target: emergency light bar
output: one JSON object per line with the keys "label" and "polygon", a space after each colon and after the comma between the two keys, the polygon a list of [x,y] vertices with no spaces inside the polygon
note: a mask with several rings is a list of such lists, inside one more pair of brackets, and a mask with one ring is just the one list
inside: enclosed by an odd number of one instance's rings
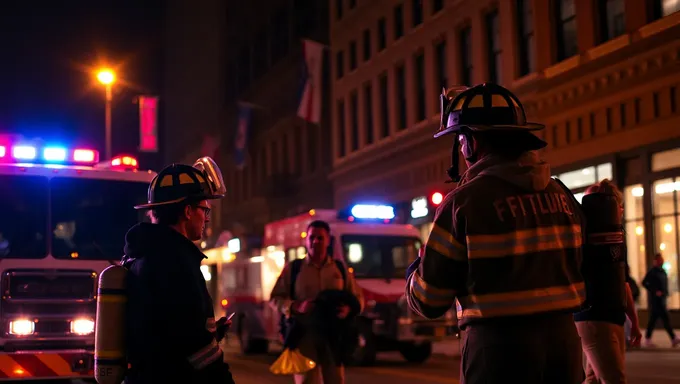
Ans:
{"label": "emergency light bar", "polygon": [[116,168],[134,169],[138,169],[138,163],[137,159],[131,156],[125,155],[115,156],[111,161],[111,167]]}
{"label": "emergency light bar", "polygon": [[24,164],[28,163],[41,164],[64,164],[91,165],[97,163],[100,154],[95,150],[78,148],[73,149],[57,146],[46,146],[26,144],[18,144],[12,145],[4,143],[0,145],[0,163],[19,163]]}
{"label": "emergency light bar", "polygon": [[386,205],[359,204],[352,207],[351,212],[352,216],[358,219],[372,219],[387,220],[391,220],[395,218],[395,214],[394,207]]}

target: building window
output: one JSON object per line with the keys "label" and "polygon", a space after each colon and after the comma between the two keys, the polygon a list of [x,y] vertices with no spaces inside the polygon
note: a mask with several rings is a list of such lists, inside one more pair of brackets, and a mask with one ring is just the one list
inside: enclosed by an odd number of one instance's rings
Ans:
{"label": "building window", "polygon": [[254,54],[253,67],[253,75],[254,79],[257,79],[267,71],[269,64],[269,57],[268,50],[265,49],[268,47],[268,37],[266,29],[262,29],[256,34],[254,47],[257,47],[258,51]]}
{"label": "building window", "polygon": [[338,130],[338,157],[343,158],[346,153],[346,144],[345,139],[346,135],[345,112],[345,103],[343,99],[337,102]]}
{"label": "building window", "polygon": [[406,129],[407,125],[407,112],[408,104],[407,106],[406,88],[405,69],[403,65],[399,65],[395,70],[397,93],[396,97],[397,101],[398,118],[398,130],[402,130]]}
{"label": "building window", "polygon": [[519,73],[520,77],[525,76],[536,71],[535,70],[534,30],[532,0],[517,0],[517,18],[519,55]]}
{"label": "building window", "polygon": [[336,9],[336,20],[341,20],[343,16],[343,0],[337,0],[335,1]]}
{"label": "building window", "polygon": [[416,121],[422,121],[426,119],[426,101],[427,97],[425,87],[425,66],[424,53],[421,52],[414,57],[414,73],[416,92],[415,96],[416,106]]}
{"label": "building window", "polygon": [[303,150],[303,126],[296,126],[294,132],[293,142],[291,154],[292,158],[292,170],[294,174],[301,174],[301,154]]}
{"label": "building window", "polygon": [[249,87],[251,79],[251,69],[250,50],[250,46],[244,46],[240,48],[238,66],[237,88],[240,93],[245,90]]}
{"label": "building window", "polygon": [[343,51],[338,51],[336,54],[336,77],[337,79],[341,79],[343,77],[344,73],[344,55]]}
{"label": "building window", "polygon": [[350,64],[350,71],[352,71],[356,69],[357,65],[357,46],[356,41],[351,41],[350,44],[349,48]]}
{"label": "building window", "polygon": [[[626,186],[624,189],[624,217],[628,267],[630,268],[630,275],[640,287],[647,270],[644,229],[643,188],[641,184]],[[642,294],[639,298],[639,307],[646,308],[647,304],[646,295]]]}
{"label": "building window", "polygon": [[567,172],[559,174],[557,177],[571,190],[578,201],[581,202],[583,195],[582,191],[586,188],[595,183],[604,179],[613,179],[613,169],[611,163],[603,163],[596,166],[592,166]]}
{"label": "building window", "polygon": [[316,171],[319,161],[318,162],[319,148],[319,130],[315,129],[306,129],[307,137],[307,152],[308,160],[307,162],[308,172],[312,173]]}
{"label": "building window", "polygon": [[624,34],[626,29],[625,20],[625,0],[600,0],[599,4],[600,28],[600,43],[613,39]]}
{"label": "building window", "polygon": [[369,145],[374,142],[373,105],[372,92],[372,88],[371,83],[367,83],[364,87],[364,107],[365,129],[365,134],[366,144]]}
{"label": "building window", "polygon": [[437,13],[443,9],[444,0],[433,0],[432,3],[432,8],[433,14]]}
{"label": "building window", "polygon": [[680,309],[680,294],[678,291],[678,271],[677,258],[679,246],[678,241],[679,234],[678,227],[680,223],[679,195],[680,191],[680,177],[676,177],[654,181],[653,186],[652,204],[653,208],[654,248],[654,254],[659,253],[664,257],[665,261],[663,267],[668,275],[669,296],[667,301],[669,309]]}
{"label": "building window", "polygon": [[463,85],[471,85],[473,77],[472,51],[471,40],[471,27],[465,27],[460,32],[460,51],[461,69],[462,71],[461,76],[461,80]]}
{"label": "building window", "polygon": [[288,53],[290,37],[287,8],[282,8],[275,13],[272,23],[273,25],[273,35],[271,41],[271,47],[272,63],[282,58]]}
{"label": "building window", "polygon": [[555,0],[556,19],[557,52],[557,62],[562,61],[575,55],[578,53],[576,16],[574,0]]}
{"label": "building window", "polygon": [[680,2],[676,0],[653,0],[652,6],[653,8],[650,22],[651,21],[665,17],[676,12],[680,11]]}
{"label": "building window", "polygon": [[371,54],[371,34],[369,29],[365,29],[363,33],[363,60],[366,61],[370,60]]}
{"label": "building window", "polygon": [[412,23],[413,27],[420,26],[418,25],[422,24],[423,18],[423,7],[422,0],[411,0],[412,8]]}
{"label": "building window", "polygon": [[435,70],[436,82],[437,88],[435,93],[436,97],[435,105],[439,105],[439,94],[440,90],[448,88],[447,65],[447,59],[446,42],[447,41],[443,40],[436,43],[434,48],[435,58]]}
{"label": "building window", "polygon": [[653,153],[651,162],[652,171],[656,172],[676,168],[680,168],[680,148],[673,149],[661,152]]}
{"label": "building window", "polygon": [[378,20],[378,50],[379,52],[385,49],[386,47],[387,36],[386,27],[386,18],[382,18]]}
{"label": "building window", "polygon": [[394,39],[397,40],[401,38],[404,34],[404,28],[403,9],[403,5],[399,3],[394,9]]}
{"label": "building window", "polygon": [[501,72],[502,71],[501,56],[502,51],[501,46],[498,11],[496,10],[486,15],[487,42],[488,52],[488,68],[489,72],[488,74],[490,82],[498,84],[502,83]]}
{"label": "building window", "polygon": [[359,147],[359,133],[358,110],[358,97],[356,91],[353,91],[350,96],[350,106],[351,132],[351,151],[356,151]]}
{"label": "building window", "polygon": [[319,10],[318,8],[320,3],[316,0],[294,0],[293,13],[295,16],[295,27],[296,37],[301,38],[307,37],[315,31],[319,22]]}
{"label": "building window", "polygon": [[381,137],[384,138],[388,137],[390,134],[390,117],[388,85],[388,78],[386,72],[380,76],[379,80],[380,114],[380,119]]}

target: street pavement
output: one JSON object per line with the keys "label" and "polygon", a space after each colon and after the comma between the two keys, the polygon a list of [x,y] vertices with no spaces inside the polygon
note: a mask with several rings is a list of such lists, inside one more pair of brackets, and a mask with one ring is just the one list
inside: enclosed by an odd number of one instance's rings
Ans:
{"label": "street pavement", "polygon": [[[349,367],[346,372],[346,383],[379,384],[385,383],[394,384],[458,384],[460,358],[458,351],[458,343],[452,343],[442,343],[436,346],[434,357],[422,364],[411,364],[404,362],[398,353],[385,353],[380,355],[378,364],[374,367]],[[627,371],[629,384],[680,384],[680,349],[660,348],[654,350],[645,350],[627,352]],[[277,357],[277,351],[265,356],[242,356],[234,345],[229,345],[226,352],[226,359],[230,364],[237,384],[266,384],[293,383],[292,378],[287,376],[275,376],[269,372],[269,366]],[[508,383],[514,382],[509,376]]]}

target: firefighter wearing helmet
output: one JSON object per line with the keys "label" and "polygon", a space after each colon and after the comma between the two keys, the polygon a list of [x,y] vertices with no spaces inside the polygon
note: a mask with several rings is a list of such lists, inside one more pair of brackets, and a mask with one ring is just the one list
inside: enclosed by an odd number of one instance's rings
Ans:
{"label": "firefighter wearing helmet", "polygon": [[[424,317],[433,319],[444,315],[456,301],[459,326],[464,331],[461,364],[461,384],[504,383],[509,377],[521,383],[580,383],[582,376],[582,351],[572,315],[585,301],[585,288],[581,273],[583,216],[573,195],[559,182],[551,178],[550,166],[540,159],[536,151],[547,145],[531,132],[543,129],[543,125],[526,121],[524,108],[516,96],[502,86],[486,83],[466,89],[456,95],[443,94],[441,100],[441,125],[434,137],[453,137],[452,167],[447,171],[452,181],[458,183],[457,188],[448,194],[436,212],[432,229],[422,254],[408,269],[406,295],[410,308]],[[461,176],[458,172],[459,149],[468,168]]]}
{"label": "firefighter wearing helmet", "polygon": [[127,232],[123,265],[127,270],[126,288],[127,300],[125,319],[126,360],[129,365],[125,377],[125,383],[234,383],[229,367],[225,362],[219,343],[229,325],[225,318],[215,321],[212,302],[200,266],[205,256],[193,242],[200,239],[210,216],[210,201],[224,197],[226,191],[219,168],[210,157],[202,157],[192,166],[175,163],[162,170],[150,184],[147,204],[139,205],[136,209],[150,210],[153,223],[138,223]]}

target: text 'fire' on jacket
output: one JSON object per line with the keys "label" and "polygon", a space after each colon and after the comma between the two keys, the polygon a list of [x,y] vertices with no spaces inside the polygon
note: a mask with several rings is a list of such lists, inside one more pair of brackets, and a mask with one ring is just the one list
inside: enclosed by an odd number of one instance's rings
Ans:
{"label": "text 'fire' on jacket", "polygon": [[127,285],[128,289],[127,330],[128,360],[131,366],[127,382],[173,382],[177,381],[197,383],[234,383],[229,368],[223,360],[223,353],[216,339],[216,326],[212,301],[207,289],[205,280],[200,270],[200,263],[205,256],[190,240],[168,226],[142,223],[130,229],[126,236],[124,264],[129,270]]}
{"label": "text 'fire' on jacket", "polygon": [[463,176],[457,189],[448,194],[436,212],[433,226],[420,260],[420,265],[407,281],[406,295],[410,308],[425,317],[434,318],[441,316],[457,301],[457,314],[461,327],[484,319],[559,311],[572,312],[581,306],[585,298],[585,287],[581,273],[583,237],[582,233],[583,217],[578,206],[562,187],[550,177],[550,165],[538,159],[536,152],[527,152],[517,160],[509,162],[498,157],[489,156],[472,165]]}

